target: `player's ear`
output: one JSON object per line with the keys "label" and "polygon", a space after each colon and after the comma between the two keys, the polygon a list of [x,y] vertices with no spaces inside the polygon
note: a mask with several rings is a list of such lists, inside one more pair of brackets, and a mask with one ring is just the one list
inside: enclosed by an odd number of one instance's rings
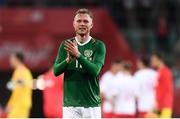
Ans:
{"label": "player's ear", "polygon": [[73,26],[75,29],[75,21],[73,19]]}
{"label": "player's ear", "polygon": [[91,28],[93,27],[93,23],[92,21]]}

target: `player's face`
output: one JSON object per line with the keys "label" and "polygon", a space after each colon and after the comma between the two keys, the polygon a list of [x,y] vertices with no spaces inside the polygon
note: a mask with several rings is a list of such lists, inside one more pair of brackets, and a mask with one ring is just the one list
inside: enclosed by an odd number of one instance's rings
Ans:
{"label": "player's face", "polygon": [[118,66],[118,71],[122,71],[123,70],[123,66],[122,63],[119,63]]}
{"label": "player's face", "polygon": [[17,62],[17,58],[13,55],[11,55],[10,60],[10,64],[12,68],[15,68]]}
{"label": "player's face", "polygon": [[138,69],[141,69],[143,66],[142,61],[140,60],[138,60],[136,64]]}
{"label": "player's face", "polygon": [[120,63],[116,63],[118,64],[114,64],[113,63],[112,68],[116,73],[122,70],[122,64]]}
{"label": "player's face", "polygon": [[153,67],[154,68],[158,68],[159,60],[155,55],[152,55],[150,60],[152,68]]}
{"label": "player's face", "polygon": [[73,24],[76,34],[81,35],[79,36],[83,36],[89,34],[92,27],[93,27],[92,18],[87,14],[77,14],[74,19]]}

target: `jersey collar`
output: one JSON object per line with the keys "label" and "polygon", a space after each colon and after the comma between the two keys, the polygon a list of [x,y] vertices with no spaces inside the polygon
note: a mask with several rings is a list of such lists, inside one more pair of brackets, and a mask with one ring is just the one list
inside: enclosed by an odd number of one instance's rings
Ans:
{"label": "jersey collar", "polygon": [[86,44],[90,41],[92,37],[90,36],[89,36],[87,41],[83,43],[80,43],[77,38],[76,36],[75,39],[78,44],[78,45],[82,46]]}

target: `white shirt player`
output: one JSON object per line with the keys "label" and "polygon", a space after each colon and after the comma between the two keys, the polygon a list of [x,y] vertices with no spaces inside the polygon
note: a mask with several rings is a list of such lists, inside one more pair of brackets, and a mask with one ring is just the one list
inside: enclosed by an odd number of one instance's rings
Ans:
{"label": "white shirt player", "polygon": [[138,102],[138,111],[143,112],[152,112],[154,109],[156,104],[155,95],[155,90],[157,83],[157,72],[149,68],[145,68],[147,69],[141,69],[137,71],[134,75],[135,80],[138,82],[139,88]]}
{"label": "white shirt player", "polygon": [[124,115],[122,114],[131,115],[135,115],[136,111],[136,102],[135,98],[136,100],[137,91],[138,87],[137,89],[137,84],[135,80],[133,80],[133,76],[130,75],[130,74],[126,74],[122,73],[118,75],[118,77],[114,83],[115,87],[114,85],[115,92],[114,90],[116,96],[115,107],[115,114],[119,114]]}
{"label": "white shirt player", "polygon": [[113,88],[115,83],[113,83],[116,79],[117,78],[117,74],[114,74],[110,71],[108,71],[104,73],[101,78],[100,83],[100,88],[101,92],[103,95],[105,99],[103,105],[103,112],[108,113],[112,113],[113,111],[113,105],[112,101],[114,94],[114,90]]}

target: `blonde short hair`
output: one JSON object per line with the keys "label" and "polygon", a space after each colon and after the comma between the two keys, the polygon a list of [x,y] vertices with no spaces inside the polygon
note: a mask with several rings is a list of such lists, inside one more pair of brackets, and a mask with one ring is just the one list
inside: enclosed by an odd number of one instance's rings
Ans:
{"label": "blonde short hair", "polygon": [[75,14],[75,16],[79,14],[88,14],[90,17],[91,18],[93,19],[93,15],[91,11],[89,9],[83,8],[82,9],[78,9]]}

